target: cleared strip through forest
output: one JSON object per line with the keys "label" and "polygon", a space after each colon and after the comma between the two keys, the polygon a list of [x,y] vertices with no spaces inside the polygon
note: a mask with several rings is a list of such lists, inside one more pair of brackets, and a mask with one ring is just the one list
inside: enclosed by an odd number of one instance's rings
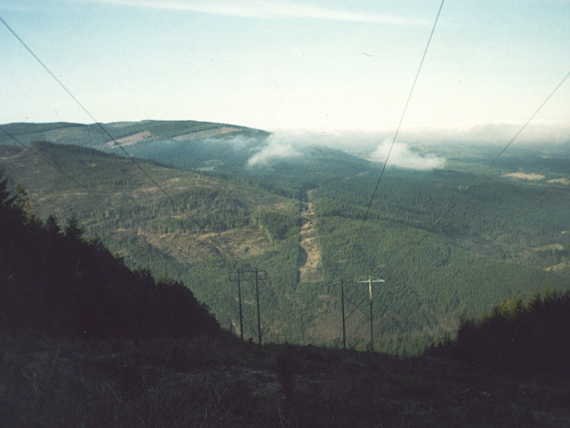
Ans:
{"label": "cleared strip through forest", "polygon": [[323,280],[321,264],[321,250],[317,235],[317,217],[315,209],[314,197],[315,189],[306,192],[306,200],[302,202],[300,238],[300,246],[304,254],[299,270],[299,279],[301,283],[308,283],[319,282]]}

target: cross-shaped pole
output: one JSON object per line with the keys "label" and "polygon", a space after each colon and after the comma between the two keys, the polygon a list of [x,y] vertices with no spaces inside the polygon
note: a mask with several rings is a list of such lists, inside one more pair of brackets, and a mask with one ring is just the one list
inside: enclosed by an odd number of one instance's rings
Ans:
{"label": "cross-shaped pole", "polygon": [[367,280],[359,281],[357,282],[360,283],[368,284],[369,296],[369,318],[370,324],[369,328],[370,332],[370,351],[374,351],[374,342],[373,319],[373,283],[383,283],[386,281],[383,279],[373,279],[370,275]]}

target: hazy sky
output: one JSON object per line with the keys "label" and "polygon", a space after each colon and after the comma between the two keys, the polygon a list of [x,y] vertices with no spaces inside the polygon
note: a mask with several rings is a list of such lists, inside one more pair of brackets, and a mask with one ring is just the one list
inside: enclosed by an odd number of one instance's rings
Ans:
{"label": "hazy sky", "polygon": [[[190,119],[229,122],[265,128],[352,129],[389,129],[395,127],[440,0],[31,0],[0,0],[0,15],[9,22],[100,121],[155,119]],[[448,0],[404,127],[408,129],[420,127],[461,128],[483,123],[524,122],[570,68],[570,0]],[[90,121],[4,28],[0,25],[0,123],[16,121]],[[570,81],[537,117],[538,123],[570,126]]]}

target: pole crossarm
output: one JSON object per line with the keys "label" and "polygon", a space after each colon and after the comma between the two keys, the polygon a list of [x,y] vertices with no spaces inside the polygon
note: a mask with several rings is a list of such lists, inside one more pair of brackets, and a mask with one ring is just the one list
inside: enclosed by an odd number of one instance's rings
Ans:
{"label": "pole crossarm", "polygon": [[385,283],[385,280],[381,278],[374,279],[369,275],[368,279],[366,280],[357,281],[357,283],[362,284],[368,284],[369,308],[369,325],[370,339],[369,345],[370,351],[374,351],[374,333],[373,310],[373,284]]}
{"label": "pole crossarm", "polygon": [[385,280],[383,279],[373,279],[369,276],[370,277],[366,280],[358,281],[358,283],[361,283],[368,284],[369,292],[369,298],[370,300],[373,298],[373,294],[372,289],[373,289],[372,285],[375,283],[385,283]]}

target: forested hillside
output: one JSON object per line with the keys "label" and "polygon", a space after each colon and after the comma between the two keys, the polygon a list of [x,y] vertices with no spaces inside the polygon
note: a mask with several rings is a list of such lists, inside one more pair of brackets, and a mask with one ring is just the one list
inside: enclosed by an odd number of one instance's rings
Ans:
{"label": "forested hillside", "polygon": [[181,283],[170,281],[155,281],[148,271],[132,271],[110,253],[99,240],[84,240],[81,229],[75,219],[71,218],[63,229],[52,216],[43,222],[24,211],[26,200],[11,194],[4,179],[0,177],[0,306],[0,329],[3,335],[23,331],[42,332],[57,336],[99,338],[189,337],[220,334],[219,325],[205,307],[196,300],[190,290]]}
{"label": "forested hillside", "polygon": [[[260,260],[273,267],[272,278],[278,285],[287,284],[292,290],[296,279],[297,238],[294,230],[297,226],[295,220],[277,237],[269,219],[278,216],[295,219],[297,208],[296,202],[258,188],[207,176],[146,163],[144,167],[167,190],[168,196],[147,181],[147,176],[130,160],[85,148],[39,143],[35,143],[29,147],[13,149],[9,146],[0,147],[8,160],[4,164],[9,177],[14,177],[13,183],[26,189],[29,209],[43,219],[52,213],[62,220],[74,215],[85,229],[88,237],[98,237],[133,268],[149,268],[157,278],[173,278],[189,285],[197,297],[209,305],[225,328],[231,328],[236,318],[235,291],[227,277],[237,264]],[[261,297],[268,302],[275,301],[273,289],[267,289]],[[276,310],[275,319],[283,319]]]}
{"label": "forested hillside", "polygon": [[[362,223],[367,201],[366,196],[374,184],[375,176],[361,176],[321,187],[317,193],[316,205],[321,221],[320,232],[325,272],[330,273],[342,271],[349,277],[365,276],[368,271],[387,280],[377,291],[376,311],[378,336],[412,346],[424,344],[426,340],[438,340],[442,333],[453,336],[461,317],[479,317],[504,299],[515,296],[528,296],[537,290],[569,288],[570,282],[567,270],[551,268],[567,264],[569,243],[566,231],[570,229],[570,220],[566,214],[570,206],[570,191],[565,188],[529,185],[497,178],[486,178],[454,171],[416,172],[394,170],[386,177],[381,194],[372,208],[369,221]],[[366,330],[367,316],[356,311],[355,320],[350,320],[349,331]],[[364,289],[348,291],[353,302],[364,297]]]}
{"label": "forested hillside", "polygon": [[[301,155],[277,159],[254,168],[247,165],[247,158],[266,143],[262,131],[251,131],[244,146],[231,146],[237,139],[218,135],[216,142],[200,134],[192,141],[126,140],[129,152],[143,154],[154,161],[133,160],[117,156],[111,147],[95,150],[68,144],[38,143],[0,146],[0,161],[15,186],[27,191],[28,209],[44,219],[52,212],[62,219],[74,214],[90,238],[97,236],[132,267],[150,269],[155,275],[183,281],[215,314],[222,327],[238,331],[237,289],[229,277],[240,267],[255,267],[267,271],[270,279],[261,285],[263,337],[269,341],[341,345],[340,280],[345,281],[348,345],[364,350],[368,343],[367,290],[355,282],[371,275],[387,280],[375,290],[374,323],[376,349],[396,353],[416,353],[435,342],[455,335],[461,317],[478,317],[506,298],[529,295],[540,290],[566,290],[570,285],[570,186],[566,185],[561,161],[515,155],[525,159],[524,170],[515,169],[516,161],[508,157],[489,167],[489,148],[465,147],[466,157],[450,151],[447,169],[420,171],[390,168],[366,222],[362,221],[378,172],[376,164],[340,151],[307,145]],[[243,284],[245,338],[256,337],[255,301],[252,278],[246,277]],[[173,123],[162,132],[157,124],[152,135],[180,132],[181,123]],[[116,126],[140,133],[149,122]],[[312,263],[313,275],[303,275]],[[162,185],[160,189],[149,180],[149,176]]]}

